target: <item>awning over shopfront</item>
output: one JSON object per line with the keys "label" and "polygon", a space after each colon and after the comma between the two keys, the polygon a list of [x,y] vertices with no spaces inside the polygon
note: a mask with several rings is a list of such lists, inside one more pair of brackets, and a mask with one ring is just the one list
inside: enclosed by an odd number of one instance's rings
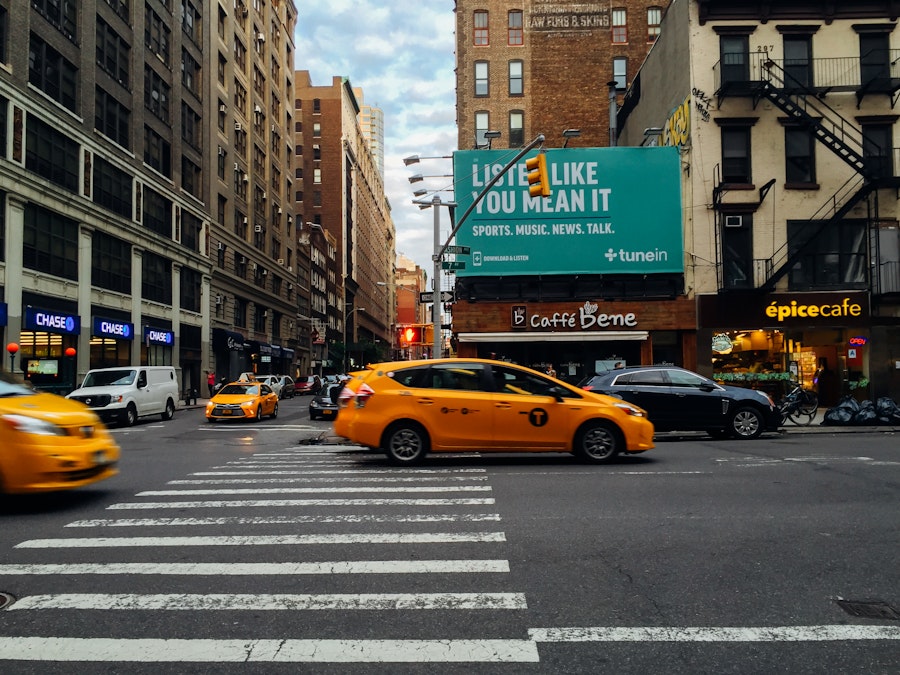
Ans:
{"label": "awning over shopfront", "polygon": [[648,340],[649,331],[586,331],[582,332],[502,332],[476,333],[459,333],[457,337],[460,342],[479,343],[507,342],[580,342],[603,341],[619,341],[628,340],[641,341]]}
{"label": "awning over shopfront", "polygon": [[213,349],[218,350],[243,351],[245,338],[241,334],[221,328],[213,328],[212,333],[212,337]]}

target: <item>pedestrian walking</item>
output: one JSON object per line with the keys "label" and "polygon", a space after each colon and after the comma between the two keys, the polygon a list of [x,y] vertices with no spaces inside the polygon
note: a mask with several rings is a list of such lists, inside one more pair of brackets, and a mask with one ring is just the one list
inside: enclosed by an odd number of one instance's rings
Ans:
{"label": "pedestrian walking", "polygon": [[209,370],[207,377],[207,382],[209,390],[209,394],[210,398],[214,395],[214,393],[216,386],[216,376],[213,371]]}

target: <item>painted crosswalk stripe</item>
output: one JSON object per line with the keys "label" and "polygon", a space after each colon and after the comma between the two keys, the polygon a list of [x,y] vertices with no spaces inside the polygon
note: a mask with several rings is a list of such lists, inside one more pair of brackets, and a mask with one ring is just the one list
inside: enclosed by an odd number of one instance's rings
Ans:
{"label": "painted crosswalk stripe", "polygon": [[489,476],[438,476],[408,477],[403,476],[391,477],[318,477],[296,476],[288,478],[275,477],[259,478],[221,478],[199,479],[181,479],[168,481],[166,485],[210,485],[233,484],[249,485],[254,484],[283,484],[306,483],[411,483],[445,482],[450,483],[468,481],[487,481]]}
{"label": "painted crosswalk stripe", "polygon": [[498,522],[502,519],[499,514],[493,513],[473,514],[410,514],[388,515],[359,514],[341,515],[275,516],[245,517],[193,518],[145,518],[123,519],[98,519],[74,521],[65,525],[65,527],[87,528],[92,527],[134,527],[179,526],[236,525],[327,523],[422,523],[445,522],[484,522],[491,521]]}
{"label": "painted crosswalk stripe", "polygon": [[106,507],[111,510],[173,509],[238,507],[242,508],[259,507],[267,508],[278,507],[303,507],[370,506],[454,506],[495,505],[495,498],[416,498],[400,499],[378,498],[368,499],[310,499],[288,500],[220,500],[165,502],[130,502],[113,504]]}
{"label": "painted crosswalk stripe", "polygon": [[0,576],[47,575],[137,575],[190,576],[250,576],[374,574],[435,574],[510,573],[508,560],[492,559],[424,560],[345,561],[261,563],[60,563],[34,564],[0,564]]}
{"label": "painted crosswalk stripe", "polygon": [[814,625],[810,626],[738,627],[602,627],[529,629],[529,636],[537,642],[771,642],[877,640],[900,640],[900,626],[858,625]]}
{"label": "painted crosswalk stripe", "polygon": [[196,536],[172,537],[115,537],[43,539],[25,540],[13,548],[44,549],[81,548],[209,546],[286,545],[388,544],[472,543],[505,542],[505,534],[501,532],[474,532],[470,533],[373,533],[349,534],[270,535]]}
{"label": "painted crosswalk stripe", "polygon": [[359,470],[348,468],[344,469],[329,469],[323,470],[315,469],[309,470],[305,469],[265,471],[258,470],[248,471],[241,470],[196,472],[188,475],[195,476],[219,476],[242,475],[347,475],[360,474],[364,475],[379,474],[388,474],[394,476],[400,476],[404,475],[417,476],[431,475],[446,476],[456,474],[486,473],[486,469],[460,469],[430,470],[426,469],[416,470],[402,469],[370,468]]}
{"label": "painted crosswalk stripe", "polygon": [[333,594],[64,594],[23,596],[10,606],[9,610],[48,610],[72,609],[81,610],[182,610],[186,611],[233,610],[271,611],[338,610],[523,610],[528,608],[523,593],[464,593]]}
{"label": "painted crosswalk stripe", "polygon": [[364,492],[369,493],[407,493],[490,492],[493,488],[489,485],[467,485],[463,486],[377,487],[366,486],[346,487],[303,487],[281,488],[249,488],[213,489],[155,490],[145,491],[137,493],[136,497],[155,496],[205,496],[235,494],[249,495],[254,494],[262,495],[267,494],[343,494]]}
{"label": "painted crosswalk stripe", "polygon": [[199,639],[134,639],[35,637],[0,637],[0,659],[27,661],[108,662],[150,663],[167,662],[245,663],[486,663],[490,662],[533,663],[540,662],[536,643],[529,640],[486,639],[482,640],[362,640],[239,639],[229,640]]}

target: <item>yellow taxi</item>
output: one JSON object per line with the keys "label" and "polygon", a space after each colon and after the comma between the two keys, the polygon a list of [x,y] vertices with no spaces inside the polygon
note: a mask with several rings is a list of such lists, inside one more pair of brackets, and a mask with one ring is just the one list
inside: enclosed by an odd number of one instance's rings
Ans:
{"label": "yellow taxi", "polygon": [[278,411],[278,396],[269,385],[260,381],[238,381],[223,385],[208,402],[205,411],[207,421],[211,423],[218,420],[239,419],[251,419],[258,422],[265,416],[277,419]]}
{"label": "yellow taxi", "polygon": [[373,364],[347,382],[339,398],[340,412],[333,427],[337,435],[359,444],[384,451],[391,462],[400,466],[420,463],[429,452],[537,452],[541,451],[570,452],[590,463],[607,463],[621,453],[639,453],[653,448],[654,428],[643,409],[619,399],[589,392],[528,368],[504,362],[484,359],[453,358]]}
{"label": "yellow taxi", "polygon": [[0,493],[19,494],[58,491],[80,487],[112,477],[118,473],[119,447],[95,413],[82,403],[52,394],[37,392],[5,374],[0,374]]}

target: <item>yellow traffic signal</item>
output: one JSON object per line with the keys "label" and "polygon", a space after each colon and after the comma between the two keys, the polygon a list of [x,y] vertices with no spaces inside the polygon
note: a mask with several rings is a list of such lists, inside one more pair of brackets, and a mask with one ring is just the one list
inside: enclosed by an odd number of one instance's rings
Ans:
{"label": "yellow traffic signal", "polygon": [[551,194],[545,153],[541,152],[534,157],[526,160],[526,167],[528,170],[529,193],[532,197],[541,196],[545,197]]}

